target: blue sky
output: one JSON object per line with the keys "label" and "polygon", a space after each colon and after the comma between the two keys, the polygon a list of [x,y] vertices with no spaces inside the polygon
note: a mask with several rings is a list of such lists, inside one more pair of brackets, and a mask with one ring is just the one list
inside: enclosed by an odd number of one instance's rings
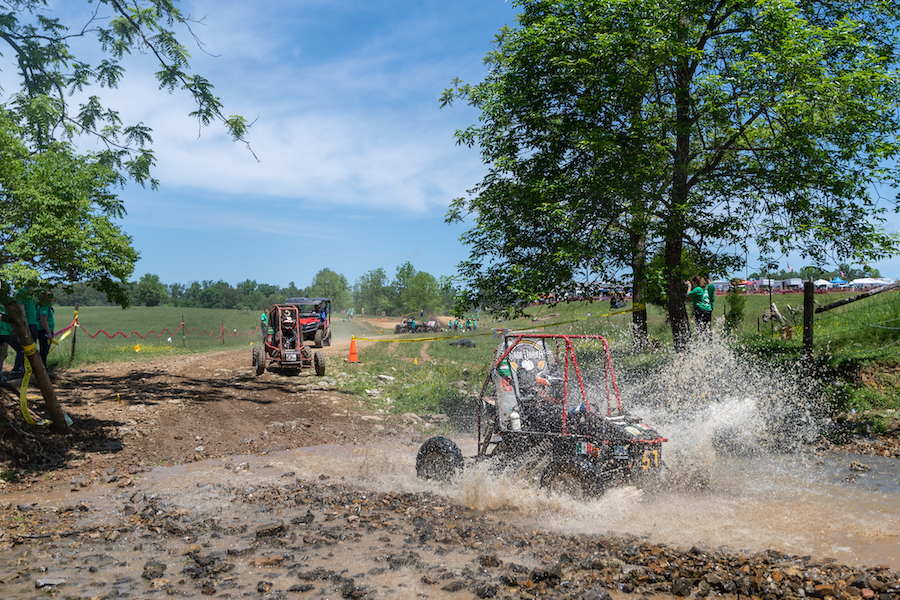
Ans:
{"label": "blue sky", "polygon": [[413,1],[400,0],[356,2],[301,0],[258,2],[212,0],[181,2],[182,12],[204,20],[192,29],[204,44],[202,51],[186,38],[194,70],[212,81],[229,114],[240,114],[255,122],[248,137],[258,162],[243,144],[231,142],[220,125],[201,129],[188,115],[193,106],[185,94],[158,92],[152,76],[153,63],[146,55],[129,58],[127,77],[118,90],[101,90],[104,101],[120,110],[126,122],[142,120],[153,129],[159,191],[130,186],[122,193],[128,214],[122,223],[141,255],[132,279],[154,272],[165,283],[221,279],[233,284],[249,279],[272,284],[307,286],[318,271],[326,267],[344,275],[351,284],[367,271],[383,267],[390,279],[404,261],[435,276],[450,275],[469,252],[458,240],[466,227],[443,222],[449,203],[477,183],[485,171],[477,150],[455,145],[454,131],[477,122],[477,112],[463,104],[440,110],[439,97],[455,76],[474,83],[485,77],[484,59],[499,28],[513,22],[514,8],[505,0]]}
{"label": "blue sky", "polygon": [[[127,76],[119,89],[90,90],[120,112],[126,123],[142,121],[153,129],[158,192],[132,185],[121,192],[128,214],[122,223],[141,255],[132,280],[153,272],[165,283],[221,279],[233,284],[248,279],[269,284],[307,286],[323,267],[345,275],[351,285],[364,273],[382,267],[390,279],[405,261],[437,277],[455,274],[457,264],[469,255],[458,239],[467,226],[443,222],[449,203],[477,184],[485,172],[477,149],[456,146],[453,131],[477,123],[478,112],[462,104],[440,110],[439,97],[455,76],[474,84],[485,77],[484,59],[499,28],[514,23],[514,8],[507,0],[389,0],[348,1],[337,0],[181,0],[182,12],[202,21],[192,27],[203,48],[181,32],[195,71],[211,80],[228,114],[240,114],[255,122],[248,137],[257,159],[242,143],[232,143],[221,125],[201,129],[187,114],[194,108],[187,94],[159,91],[153,75],[156,62],[144,54],[126,60]],[[873,264],[887,276],[900,278],[900,260]],[[51,7],[88,11],[96,4],[55,0]],[[804,267],[801,259],[782,257],[781,266]],[[759,268],[752,256],[748,273]]]}

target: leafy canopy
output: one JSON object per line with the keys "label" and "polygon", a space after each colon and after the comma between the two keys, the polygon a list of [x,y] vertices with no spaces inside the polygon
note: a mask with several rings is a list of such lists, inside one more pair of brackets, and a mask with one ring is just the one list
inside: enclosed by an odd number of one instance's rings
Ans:
{"label": "leafy canopy", "polygon": [[[192,19],[180,11],[175,0],[87,0],[95,8],[85,22],[65,23],[52,13],[54,6],[46,0],[0,0],[0,41],[7,46],[2,55],[14,61],[20,84],[18,90],[3,90],[2,105],[16,117],[29,148],[42,149],[59,140],[72,140],[79,136],[95,136],[105,144],[99,157],[118,173],[143,184],[148,182],[155,187],[158,183],[149,173],[156,159],[151,149],[151,131],[144,123],[124,124],[117,111],[104,106],[98,96],[87,94],[92,86],[116,88],[126,73],[121,61],[133,53],[151,55],[157,64],[156,76],[160,88],[169,92],[182,89],[192,96],[197,106],[190,114],[204,126],[216,121],[222,122],[234,140],[244,140],[249,124],[242,116],[224,116],[222,104],[209,81],[200,75],[190,72],[188,51],[176,35],[175,28],[182,28],[182,34],[193,38]],[[71,42],[90,36],[97,38],[102,58],[92,65],[72,54]]]}
{"label": "leafy canopy", "polygon": [[[477,86],[455,81],[441,100],[446,105],[461,97],[481,111],[480,123],[457,133],[459,143],[479,147],[489,172],[467,197],[452,202],[449,221],[474,216],[474,226],[462,239],[471,246],[470,258],[463,266],[471,301],[500,307],[619,274],[662,281],[673,329],[685,324],[682,256],[688,255],[709,274],[722,274],[741,266],[752,244],[763,254],[795,252],[815,263],[882,258],[898,251],[898,239],[883,232],[884,211],[896,208],[895,198],[881,199],[872,190],[879,184],[896,185],[898,145],[898,4],[886,1],[696,0],[517,0],[518,24],[501,30],[486,61],[490,74]],[[659,273],[644,274],[649,256],[661,256]]]}
{"label": "leafy canopy", "polygon": [[86,281],[118,303],[127,306],[129,297],[121,283],[132,271],[138,256],[131,246],[131,239],[115,222],[124,212],[120,201],[111,189],[120,178],[104,161],[94,157],[83,157],[74,154],[66,143],[56,143],[34,154],[26,147],[15,125],[6,114],[0,112],[0,214],[4,215],[0,227],[0,263],[4,284],[2,292],[5,299],[11,295],[9,281],[20,287],[46,289],[58,282]]}
{"label": "leafy canopy", "polygon": [[[188,52],[175,33],[192,38],[192,20],[178,9],[175,0],[86,0],[94,8],[78,22],[64,22],[59,16],[77,7],[41,0],[0,0],[0,55],[7,61],[0,64],[8,80],[15,75],[18,85],[0,90],[0,133],[3,137],[0,160],[0,216],[0,275],[6,292],[15,285],[48,288],[57,283],[87,282],[124,307],[129,303],[124,285],[138,256],[116,222],[124,216],[124,208],[111,189],[130,180],[157,187],[150,171],[155,162],[150,129],[143,123],[125,124],[116,110],[105,106],[91,88],[116,88],[125,76],[123,61],[132,53],[152,56],[160,89],[170,92],[181,90],[191,95],[197,105],[191,113],[202,127],[218,120],[223,123],[234,140],[243,140],[249,124],[242,116],[224,116],[222,104],[207,79],[190,71]],[[84,38],[95,38],[100,58],[91,64],[73,53],[73,43]],[[74,144],[86,137],[101,141],[99,152],[79,153]]]}

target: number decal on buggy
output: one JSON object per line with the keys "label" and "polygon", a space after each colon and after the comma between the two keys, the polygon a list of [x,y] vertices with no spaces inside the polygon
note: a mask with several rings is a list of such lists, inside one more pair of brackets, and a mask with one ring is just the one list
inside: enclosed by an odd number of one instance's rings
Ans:
{"label": "number decal on buggy", "polygon": [[656,449],[646,449],[643,454],[642,461],[642,470],[648,470],[652,468],[659,468],[659,451]]}

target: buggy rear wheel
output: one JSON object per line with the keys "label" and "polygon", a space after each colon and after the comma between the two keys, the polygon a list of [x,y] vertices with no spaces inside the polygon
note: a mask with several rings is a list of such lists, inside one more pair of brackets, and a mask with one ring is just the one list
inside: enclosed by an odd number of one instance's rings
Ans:
{"label": "buggy rear wheel", "polygon": [[313,361],[316,375],[319,376],[324,376],[325,372],[325,362],[324,357],[319,351],[314,353]]}
{"label": "buggy rear wheel", "polygon": [[416,459],[416,469],[418,478],[431,479],[442,482],[449,482],[463,470],[464,462],[461,452],[456,444],[446,437],[438,436],[426,440],[419,449]]}
{"label": "buggy rear wheel", "polygon": [[550,492],[559,495],[567,495],[577,499],[584,499],[598,496],[603,490],[599,473],[595,467],[586,458],[572,457],[554,460],[544,471],[541,477],[540,486]]}
{"label": "buggy rear wheel", "polygon": [[262,347],[258,346],[254,346],[252,353],[253,353],[253,364],[256,369],[256,375],[261,375],[264,373],[266,366],[266,359]]}
{"label": "buggy rear wheel", "polygon": [[330,329],[329,329],[328,333],[325,337],[324,342],[324,346],[331,346],[332,336]]}

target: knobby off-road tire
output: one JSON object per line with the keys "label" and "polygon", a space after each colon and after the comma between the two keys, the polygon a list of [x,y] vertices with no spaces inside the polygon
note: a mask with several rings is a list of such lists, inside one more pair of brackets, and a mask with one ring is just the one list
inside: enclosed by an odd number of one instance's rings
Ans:
{"label": "knobby off-road tire", "polygon": [[314,335],[314,344],[316,348],[323,348],[323,329],[317,329]]}
{"label": "knobby off-road tire", "polygon": [[263,349],[259,346],[254,346],[253,351],[253,365],[255,366],[257,375],[261,375],[264,373],[266,366],[266,360],[265,355]]}
{"label": "knobby off-road tire", "polygon": [[416,469],[418,478],[429,479],[441,482],[449,482],[462,472],[464,465],[463,456],[457,445],[451,440],[445,437],[437,436],[426,440],[419,449],[416,459]]}
{"label": "knobby off-road tire", "polygon": [[559,495],[567,495],[577,499],[587,499],[599,496],[604,488],[599,472],[587,458],[574,456],[554,460],[546,467],[541,477],[540,486],[551,493]]}
{"label": "knobby off-road tire", "polygon": [[315,372],[317,376],[324,376],[325,372],[325,360],[323,355],[319,352],[315,352],[313,359],[314,364]]}
{"label": "knobby off-road tire", "polygon": [[325,337],[324,342],[324,346],[330,347],[331,346],[332,338],[332,334],[329,328],[328,334]]}

